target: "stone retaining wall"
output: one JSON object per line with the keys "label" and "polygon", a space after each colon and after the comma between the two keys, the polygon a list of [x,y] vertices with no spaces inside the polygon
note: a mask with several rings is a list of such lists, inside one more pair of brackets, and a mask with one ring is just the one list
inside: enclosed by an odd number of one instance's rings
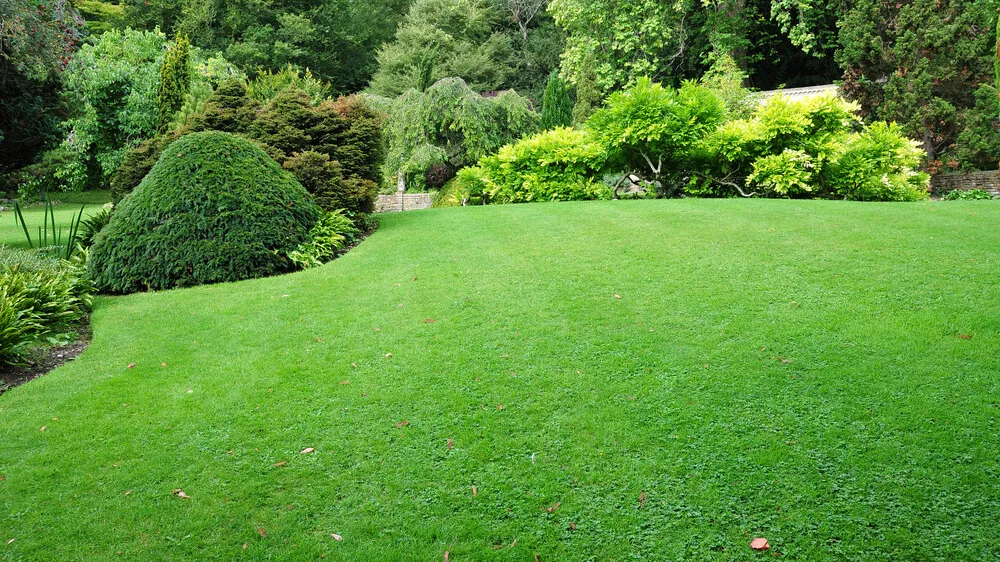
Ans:
{"label": "stone retaining wall", "polygon": [[394,212],[425,209],[430,208],[432,204],[430,193],[395,193],[387,195],[379,195],[376,202],[376,212]]}
{"label": "stone retaining wall", "polygon": [[1000,171],[983,171],[981,172],[961,172],[940,174],[933,176],[931,182],[932,190],[935,194],[942,195],[956,189],[965,191],[975,189],[991,192],[995,196],[1000,196]]}

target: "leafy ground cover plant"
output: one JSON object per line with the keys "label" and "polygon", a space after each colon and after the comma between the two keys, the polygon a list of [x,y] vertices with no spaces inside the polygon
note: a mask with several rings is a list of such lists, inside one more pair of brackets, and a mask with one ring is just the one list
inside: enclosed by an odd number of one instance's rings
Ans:
{"label": "leafy ground cover plant", "polygon": [[84,267],[79,264],[41,255],[37,251],[21,250],[0,246],[0,366],[20,362],[29,347],[38,343],[41,338],[55,336],[64,331],[71,331],[79,320],[88,314],[91,307],[93,287],[86,278]]}
{"label": "leafy ground cover plant", "polygon": [[162,289],[272,275],[293,268],[287,255],[304,241],[320,216],[320,211],[308,193],[290,174],[283,170],[258,147],[237,136],[218,131],[188,134],[167,147],[162,156],[138,188],[121,202],[107,226],[96,236],[88,266],[89,272],[99,290],[121,293],[150,289]]}
{"label": "leafy ground cover plant", "polygon": [[948,201],[959,200],[991,200],[996,198],[991,192],[979,189],[974,189],[964,190],[956,189],[947,193],[943,199]]}

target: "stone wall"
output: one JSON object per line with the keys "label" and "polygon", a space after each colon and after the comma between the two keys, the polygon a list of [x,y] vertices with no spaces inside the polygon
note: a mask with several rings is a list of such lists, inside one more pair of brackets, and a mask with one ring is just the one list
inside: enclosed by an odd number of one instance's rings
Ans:
{"label": "stone wall", "polygon": [[938,174],[932,177],[931,184],[933,193],[937,195],[943,195],[955,189],[966,190],[977,189],[991,192],[996,196],[1000,196],[1000,171],[983,171],[981,172],[962,172]]}
{"label": "stone wall", "polygon": [[376,202],[376,212],[394,212],[425,209],[430,208],[432,204],[430,193],[398,193],[386,195],[379,195]]}

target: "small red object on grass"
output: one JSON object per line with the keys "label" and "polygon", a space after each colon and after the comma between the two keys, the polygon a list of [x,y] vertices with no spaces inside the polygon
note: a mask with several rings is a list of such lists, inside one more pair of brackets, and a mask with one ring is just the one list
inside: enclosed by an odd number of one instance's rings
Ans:
{"label": "small red object on grass", "polygon": [[760,551],[767,550],[770,546],[766,538],[760,537],[753,539],[750,544],[751,548],[755,550]]}

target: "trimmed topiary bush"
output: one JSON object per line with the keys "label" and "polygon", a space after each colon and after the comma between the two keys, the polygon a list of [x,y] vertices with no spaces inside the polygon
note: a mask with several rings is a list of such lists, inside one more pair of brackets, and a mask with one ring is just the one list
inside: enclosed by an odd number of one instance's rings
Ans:
{"label": "trimmed topiary bush", "polygon": [[88,265],[90,274],[98,289],[105,292],[124,293],[148,289],[164,289],[261,277],[294,269],[287,255],[308,238],[308,234],[319,218],[320,210],[305,189],[262,150],[245,139],[222,132],[201,132],[187,135],[166,147],[161,158],[138,187],[122,201],[108,225],[96,236]]}

